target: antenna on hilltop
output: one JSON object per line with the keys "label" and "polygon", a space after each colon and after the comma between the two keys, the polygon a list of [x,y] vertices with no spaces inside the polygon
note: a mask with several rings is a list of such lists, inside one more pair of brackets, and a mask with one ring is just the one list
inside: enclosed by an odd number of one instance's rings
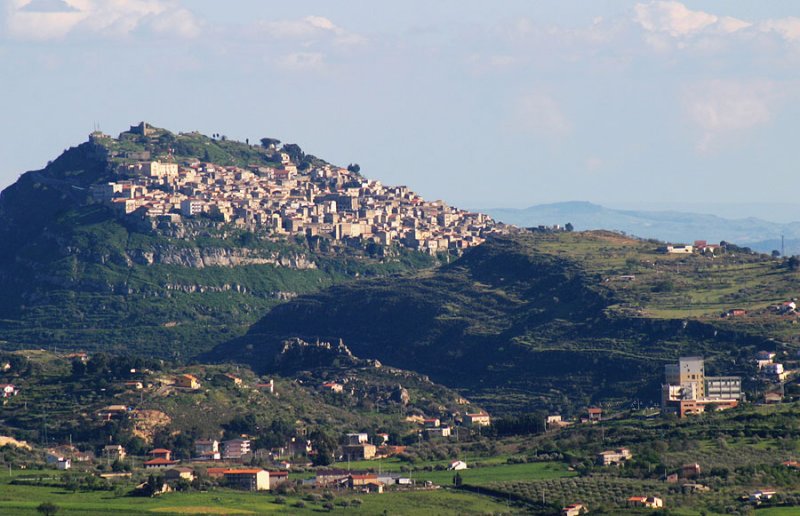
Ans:
{"label": "antenna on hilltop", "polygon": [[781,257],[783,258],[785,255],[784,236],[784,234],[781,234]]}

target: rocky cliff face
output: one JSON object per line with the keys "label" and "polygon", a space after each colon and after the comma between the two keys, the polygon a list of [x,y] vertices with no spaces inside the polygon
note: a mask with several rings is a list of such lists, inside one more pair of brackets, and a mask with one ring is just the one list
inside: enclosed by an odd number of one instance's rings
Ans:
{"label": "rocky cliff face", "polygon": [[316,269],[317,265],[306,256],[301,254],[283,255],[279,253],[258,251],[244,248],[208,248],[165,246],[158,246],[148,250],[133,250],[128,252],[129,259],[133,262],[144,265],[162,264],[167,265],[175,265],[199,269],[210,266],[233,267],[248,265],[270,265],[301,270]]}

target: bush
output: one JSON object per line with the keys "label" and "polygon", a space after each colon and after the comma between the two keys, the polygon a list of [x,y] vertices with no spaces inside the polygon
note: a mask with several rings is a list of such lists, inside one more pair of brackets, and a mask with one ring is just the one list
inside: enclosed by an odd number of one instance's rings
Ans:
{"label": "bush", "polygon": [[293,506],[297,508],[305,508],[306,506],[305,502],[301,500],[298,500]]}
{"label": "bush", "polygon": [[36,508],[37,512],[44,514],[46,516],[50,516],[54,515],[58,512],[60,508],[56,504],[49,502],[43,502]]}
{"label": "bush", "polygon": [[274,499],[274,503],[277,504],[285,504],[286,502],[286,498],[281,496],[279,496]]}
{"label": "bush", "polygon": [[322,507],[326,510],[329,511],[333,511],[335,508],[334,504],[330,502],[325,502]]}

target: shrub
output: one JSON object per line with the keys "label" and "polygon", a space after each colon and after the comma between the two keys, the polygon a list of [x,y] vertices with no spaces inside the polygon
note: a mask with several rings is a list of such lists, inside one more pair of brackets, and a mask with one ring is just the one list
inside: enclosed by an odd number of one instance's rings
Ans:
{"label": "shrub", "polygon": [[46,516],[50,516],[54,515],[58,512],[60,508],[56,504],[49,502],[43,502],[36,508],[37,512],[44,514]]}

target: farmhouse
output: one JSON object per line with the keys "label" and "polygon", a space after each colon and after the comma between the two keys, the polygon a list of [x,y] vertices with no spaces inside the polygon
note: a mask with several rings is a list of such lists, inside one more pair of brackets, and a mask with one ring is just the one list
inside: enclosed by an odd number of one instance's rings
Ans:
{"label": "farmhouse", "polygon": [[599,465],[606,466],[616,464],[620,464],[627,460],[631,460],[632,455],[629,449],[625,448],[617,448],[619,449],[603,451],[597,455],[597,462]]}
{"label": "farmhouse", "polygon": [[355,461],[358,460],[369,460],[375,457],[377,448],[373,445],[368,443],[361,443],[363,444],[351,445],[346,445],[342,447],[343,454],[346,459]]}
{"label": "farmhouse", "polygon": [[103,454],[107,459],[111,461],[122,460],[126,457],[126,450],[120,445],[106,445],[103,449]]}
{"label": "farmhouse", "polygon": [[571,504],[561,509],[561,516],[580,516],[588,512],[588,508],[584,505],[579,503],[574,503],[576,504]]}
{"label": "farmhouse", "polygon": [[343,385],[335,382],[326,382],[321,385],[322,390],[335,393],[343,393]]}
{"label": "farmhouse", "polygon": [[642,507],[652,509],[664,508],[664,503],[662,499],[658,497],[653,496],[649,497],[639,496],[633,496],[627,499],[629,507]]}
{"label": "farmhouse", "polygon": [[467,466],[466,462],[458,460],[451,462],[447,469],[451,471],[455,471],[468,469]]}
{"label": "farmhouse", "polygon": [[194,473],[191,468],[181,467],[173,468],[167,470],[164,475],[164,478],[169,481],[183,479],[187,480],[190,482],[194,480]]}
{"label": "farmhouse", "polygon": [[183,374],[175,378],[175,386],[189,389],[194,390],[199,389],[201,385],[197,377],[193,375],[189,374]]}
{"label": "farmhouse", "polygon": [[156,458],[144,462],[143,465],[145,469],[158,469],[167,468],[174,465],[178,463],[178,461],[161,458]]}
{"label": "farmhouse", "polygon": [[468,426],[489,426],[491,423],[491,419],[489,415],[483,411],[479,413],[469,413],[464,416],[464,423]]}

